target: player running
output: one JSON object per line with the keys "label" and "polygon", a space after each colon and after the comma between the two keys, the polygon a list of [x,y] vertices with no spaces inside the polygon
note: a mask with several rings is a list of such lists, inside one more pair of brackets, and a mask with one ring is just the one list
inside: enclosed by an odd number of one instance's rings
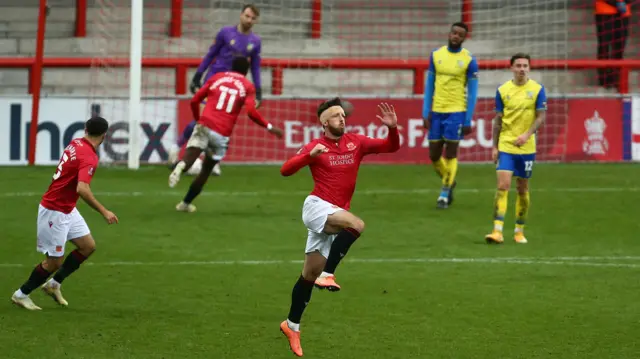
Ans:
{"label": "player running", "polygon": [[[47,258],[34,268],[29,278],[12,296],[11,301],[21,307],[31,310],[41,310],[29,297],[33,290],[41,286],[43,291],[61,305],[67,306],[68,302],[63,298],[60,288],[63,281],[80,267],[83,262],[94,252],[96,244],[84,219],[76,208],[77,198],[81,198],[104,217],[108,224],[118,223],[118,217],[102,205],[92,194],[90,184],[98,165],[97,148],[104,140],[108,127],[107,121],[100,117],[92,117],[85,124],[85,136],[71,141],[64,151],[52,181],[39,206],[37,221],[37,251],[44,254]],[[63,262],[66,241],[71,241],[77,248],[70,253]],[[55,272],[53,278],[47,281],[50,275]]]}
{"label": "player running", "polygon": [[282,176],[291,176],[304,167],[309,165],[314,182],[314,189],[304,202],[302,213],[302,219],[308,230],[304,264],[301,275],[293,287],[291,304],[288,318],[280,324],[280,329],[288,339],[292,351],[298,356],[303,356],[300,340],[300,321],[304,310],[310,299],[314,285],[333,290],[339,290],[334,274],[336,268],[351,246],[362,233],[365,226],[363,220],[349,212],[350,204],[356,185],[356,179],[361,160],[368,154],[396,152],[400,146],[400,140],[397,128],[397,117],[393,107],[385,103],[378,105],[382,116],[377,116],[389,129],[388,137],[384,139],[372,139],[362,135],[345,133],[345,113],[342,102],[338,97],[320,104],[317,114],[324,129],[324,136],[307,144],[293,157],[283,164],[281,171]]}
{"label": "player running", "polygon": [[[243,57],[237,57],[232,64],[232,71],[219,73],[210,78],[200,90],[196,93],[191,101],[191,107],[194,118],[198,122],[188,142],[184,158],[177,164],[169,177],[169,186],[173,188],[179,182],[181,175],[189,169],[202,152],[206,152],[200,173],[196,176],[183,200],[176,207],[177,211],[194,212],[197,208],[191,203],[198,195],[207,181],[214,166],[223,159],[228,147],[229,140],[242,108],[246,106],[249,118],[259,125],[263,126],[271,133],[281,139],[283,132],[266,121],[256,109],[255,104],[255,88],[245,76],[249,68],[249,61]],[[200,115],[200,103],[206,99],[208,99],[204,109]]]}
{"label": "player running", "polygon": [[494,206],[494,231],[484,237],[488,243],[503,243],[503,227],[507,206],[508,192],[510,188],[512,177],[515,176],[517,185],[516,222],[514,239],[516,243],[528,243],[523,232],[530,204],[529,184],[536,153],[536,132],[545,121],[547,105],[547,101],[544,86],[529,78],[530,66],[530,55],[519,53],[512,56],[510,62],[514,77],[500,86],[496,94],[496,116],[493,120],[493,144],[492,158],[497,164],[497,189]]}
{"label": "player running", "polygon": [[[442,189],[437,201],[437,208],[445,209],[454,202],[453,191],[456,185],[457,164],[457,154],[460,140],[466,135],[471,134],[471,123],[477,99],[478,85],[478,65],[474,56],[462,46],[468,31],[467,26],[463,23],[457,22],[452,25],[449,35],[448,46],[442,46],[431,53],[424,97],[422,114],[425,128],[429,130],[429,155],[435,170],[442,180]],[[442,157],[443,147],[445,152],[444,158]]]}
{"label": "player running", "polygon": [[[230,71],[233,59],[240,56],[249,59],[251,64],[251,73],[255,88],[256,100],[256,108],[258,108],[262,99],[260,66],[261,60],[261,38],[256,34],[252,32],[253,25],[257,22],[261,11],[254,5],[248,4],[243,6],[240,16],[239,24],[221,28],[217,34],[215,40],[202,60],[194,75],[190,85],[191,91],[194,95],[201,86],[203,74],[206,72],[204,83],[217,73]],[[180,150],[190,137],[196,124],[195,120],[186,126],[179,138],[177,144],[170,149],[169,162],[175,164]],[[215,166],[214,174],[220,175],[219,164]]]}

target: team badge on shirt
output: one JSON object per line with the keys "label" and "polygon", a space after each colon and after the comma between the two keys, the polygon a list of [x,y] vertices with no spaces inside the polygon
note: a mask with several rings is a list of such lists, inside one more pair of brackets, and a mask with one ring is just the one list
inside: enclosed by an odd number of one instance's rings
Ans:
{"label": "team badge on shirt", "polygon": [[356,145],[354,143],[350,142],[349,142],[346,146],[349,151],[352,151],[356,149]]}
{"label": "team badge on shirt", "polygon": [[533,92],[531,91],[527,91],[527,93],[526,94],[528,99],[533,99]]}
{"label": "team badge on shirt", "polygon": [[230,44],[231,46],[235,45],[235,39],[232,39],[230,42]]}
{"label": "team badge on shirt", "polygon": [[247,46],[247,51],[252,51],[254,47],[254,44],[253,43],[249,43]]}
{"label": "team badge on shirt", "polygon": [[89,175],[92,176],[94,172],[94,167],[91,167],[88,172]]}
{"label": "team badge on shirt", "polygon": [[460,68],[463,68],[464,66],[464,61],[460,60],[458,60],[457,63]]}

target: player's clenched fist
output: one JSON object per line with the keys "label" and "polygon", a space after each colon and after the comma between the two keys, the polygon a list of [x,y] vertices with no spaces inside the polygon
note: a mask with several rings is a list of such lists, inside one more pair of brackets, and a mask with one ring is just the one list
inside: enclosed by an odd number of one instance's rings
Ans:
{"label": "player's clenched fist", "polygon": [[310,152],[310,156],[313,158],[318,156],[323,153],[328,152],[328,148],[322,144],[319,143],[315,145],[315,146]]}
{"label": "player's clenched fist", "polygon": [[116,215],[112,212],[107,210],[103,215],[108,224],[117,224],[119,221]]}

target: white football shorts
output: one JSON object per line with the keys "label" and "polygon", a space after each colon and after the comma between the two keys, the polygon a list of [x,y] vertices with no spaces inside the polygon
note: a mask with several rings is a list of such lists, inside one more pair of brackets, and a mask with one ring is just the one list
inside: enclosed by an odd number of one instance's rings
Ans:
{"label": "white football shorts", "polygon": [[309,195],[304,202],[302,212],[302,220],[308,230],[308,236],[305,250],[305,254],[311,253],[317,251],[326,258],[328,257],[332,243],[337,235],[324,233],[323,230],[328,216],[344,209],[330,203],[314,195]]}
{"label": "white football shorts", "polygon": [[200,148],[202,150],[215,161],[221,161],[224,157],[228,148],[230,137],[223,136],[201,124],[196,124],[193,132],[186,145],[187,148],[192,147]]}
{"label": "white football shorts", "polygon": [[90,231],[83,217],[75,207],[70,214],[48,209],[40,205],[38,210],[37,227],[37,251],[44,254],[54,257],[64,256],[65,250],[65,245],[67,241],[88,235]]}

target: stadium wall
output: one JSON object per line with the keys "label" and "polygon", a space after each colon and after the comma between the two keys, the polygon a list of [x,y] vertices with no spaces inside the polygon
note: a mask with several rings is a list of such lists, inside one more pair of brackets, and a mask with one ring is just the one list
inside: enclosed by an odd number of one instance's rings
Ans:
{"label": "stadium wall", "polygon": [[[609,161],[640,160],[640,97],[628,98],[549,98],[547,123],[539,135],[538,158],[542,161]],[[225,163],[278,162],[293,154],[305,143],[322,134],[313,112],[299,112],[299,99],[279,98],[264,100],[261,113],[285,129],[285,138],[277,143],[269,136],[256,135],[256,125],[237,126],[231,147],[225,159]],[[420,115],[423,100],[416,98],[361,98],[351,100],[357,110],[348,121],[348,130],[372,137],[384,138],[388,133],[375,117],[376,105],[382,101],[393,103],[398,113],[402,145],[398,153],[367,157],[368,163],[428,163],[428,144]],[[67,143],[73,138],[82,135],[83,125],[93,108],[126,108],[126,100],[99,100],[80,98],[55,98],[41,99],[35,164],[40,165],[55,165]],[[143,118],[141,122],[141,163],[161,164],[167,161],[169,148],[175,141],[179,132],[191,119],[188,99],[148,99],[143,101],[143,113],[155,114],[160,106],[167,114],[161,118]],[[31,116],[31,99],[27,97],[0,98],[0,124],[0,165],[27,165],[28,136]],[[460,160],[466,162],[485,162],[490,158],[492,110],[478,110],[473,123],[474,131],[461,144]],[[101,113],[111,122],[111,132],[99,152],[102,162],[121,162],[127,159],[128,127],[126,114]],[[259,160],[250,156],[261,146],[277,147]],[[478,109],[491,109],[493,99],[483,98],[478,103]],[[116,106],[109,102],[124,102]]]}

